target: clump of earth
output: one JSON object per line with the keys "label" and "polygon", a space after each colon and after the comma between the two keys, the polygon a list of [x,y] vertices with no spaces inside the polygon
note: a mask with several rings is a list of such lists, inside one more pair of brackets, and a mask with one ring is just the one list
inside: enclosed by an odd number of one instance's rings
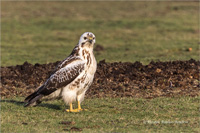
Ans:
{"label": "clump of earth", "polygon": [[[144,98],[167,97],[190,96],[194,97],[199,95],[199,88],[200,84],[199,79],[200,62],[192,59],[191,60],[185,61],[153,62],[151,62],[147,65],[143,65],[142,63],[138,62],[133,63],[129,62],[118,62],[108,63],[103,60],[98,63],[98,67],[94,79],[94,81],[90,88],[87,92],[86,96],[91,98],[96,97],[127,97]],[[26,96],[35,91],[39,86],[43,84],[45,80],[49,77],[51,73],[55,68],[58,65],[59,61],[54,63],[44,64],[37,64],[33,65],[27,62],[22,65],[11,66],[5,67],[1,67],[1,82],[0,86],[1,92],[1,97],[6,98],[16,96]]]}

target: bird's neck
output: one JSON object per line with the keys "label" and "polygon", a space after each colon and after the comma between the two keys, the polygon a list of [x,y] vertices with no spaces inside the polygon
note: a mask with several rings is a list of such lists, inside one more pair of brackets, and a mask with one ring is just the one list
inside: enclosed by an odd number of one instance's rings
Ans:
{"label": "bird's neck", "polygon": [[77,56],[82,57],[85,61],[89,56],[93,58],[94,58],[93,49],[93,45],[95,44],[88,46],[90,45],[84,45],[84,46],[77,44],[79,45],[76,45],[71,54],[73,56]]}
{"label": "bird's neck", "polygon": [[85,53],[93,54],[93,48],[87,47],[82,47],[84,48],[81,48],[79,53],[82,57],[83,55],[84,57]]}

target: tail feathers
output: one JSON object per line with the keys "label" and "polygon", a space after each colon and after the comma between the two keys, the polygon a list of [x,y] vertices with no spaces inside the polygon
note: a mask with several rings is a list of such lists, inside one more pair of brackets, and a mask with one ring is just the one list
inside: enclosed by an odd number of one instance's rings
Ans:
{"label": "tail feathers", "polygon": [[36,92],[33,93],[27,97],[26,98],[24,101],[26,104],[25,103],[24,107],[27,107],[31,105],[31,106],[36,105],[40,103],[42,103],[38,100],[43,97],[43,95],[39,93],[44,87],[44,85],[43,85],[39,87]]}
{"label": "tail feathers", "polygon": [[26,105],[25,103],[24,107],[32,106],[36,105],[40,103],[39,100],[39,99],[43,97],[43,95],[41,94],[37,94],[36,92],[32,94],[25,99]]}
{"label": "tail feathers", "polygon": [[26,98],[24,101],[26,104],[23,106],[25,107],[36,104],[36,105],[40,103],[39,99],[43,97],[43,95],[38,92],[42,89],[43,89],[44,85],[43,85],[39,87],[36,92],[33,93],[27,97]]}
{"label": "tail feathers", "polygon": [[33,93],[32,94],[25,98],[24,102],[27,102],[34,98],[37,94],[37,91]]}

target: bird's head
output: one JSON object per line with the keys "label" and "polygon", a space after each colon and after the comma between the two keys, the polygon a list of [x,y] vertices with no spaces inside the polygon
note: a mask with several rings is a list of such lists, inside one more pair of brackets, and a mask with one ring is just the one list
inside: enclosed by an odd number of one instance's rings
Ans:
{"label": "bird's head", "polygon": [[88,46],[89,47],[93,46],[96,41],[95,35],[93,33],[89,32],[86,32],[82,34],[79,41],[79,45],[84,46]]}

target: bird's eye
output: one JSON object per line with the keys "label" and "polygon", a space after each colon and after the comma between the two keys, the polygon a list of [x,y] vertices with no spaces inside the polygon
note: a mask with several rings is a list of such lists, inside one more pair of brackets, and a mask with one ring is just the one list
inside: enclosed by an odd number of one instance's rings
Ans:
{"label": "bird's eye", "polygon": [[84,37],[84,41],[85,40],[88,38]]}
{"label": "bird's eye", "polygon": [[96,37],[93,37],[93,41],[95,38]]}

